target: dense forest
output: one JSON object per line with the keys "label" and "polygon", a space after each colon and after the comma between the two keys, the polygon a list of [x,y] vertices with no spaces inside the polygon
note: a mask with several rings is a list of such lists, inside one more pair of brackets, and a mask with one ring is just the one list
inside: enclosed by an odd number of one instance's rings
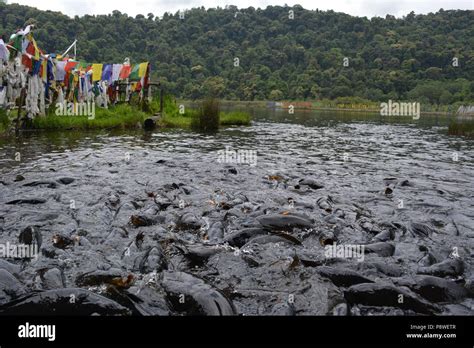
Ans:
{"label": "dense forest", "polygon": [[76,17],[72,18],[60,13],[0,2],[0,34],[7,38],[18,29],[30,23],[36,24],[35,37],[44,51],[62,53],[77,37],[78,41],[78,59],[89,62],[116,63],[129,56],[133,62],[148,61],[152,63],[153,77],[160,80],[166,90],[182,98],[198,98],[212,94],[228,99],[253,100],[280,100],[284,99],[313,100],[349,96],[378,101],[410,99],[423,103],[440,104],[474,102],[474,11],[443,11],[422,15],[411,13],[402,18],[386,17],[362,18],[332,11],[307,10],[298,5],[291,7],[270,6],[265,9],[228,7],[214,9],[196,8],[180,13],[166,13],[159,18],[150,13],[133,18],[118,11],[105,15]]}

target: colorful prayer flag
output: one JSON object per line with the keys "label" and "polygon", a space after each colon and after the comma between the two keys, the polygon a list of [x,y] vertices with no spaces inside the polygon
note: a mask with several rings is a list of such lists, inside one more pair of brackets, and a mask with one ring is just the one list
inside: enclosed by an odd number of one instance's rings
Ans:
{"label": "colorful prayer flag", "polygon": [[92,67],[93,74],[92,79],[95,83],[95,81],[100,81],[102,76],[103,64],[93,64]]}
{"label": "colorful prayer flag", "polygon": [[133,66],[130,76],[129,75],[130,80],[134,81],[138,81],[140,78],[139,74],[140,66],[139,64]]}
{"label": "colorful prayer flag", "polygon": [[129,65],[123,65],[123,66],[119,75],[119,77],[121,80],[125,80],[125,79],[129,78],[129,77],[131,73],[131,66]]}

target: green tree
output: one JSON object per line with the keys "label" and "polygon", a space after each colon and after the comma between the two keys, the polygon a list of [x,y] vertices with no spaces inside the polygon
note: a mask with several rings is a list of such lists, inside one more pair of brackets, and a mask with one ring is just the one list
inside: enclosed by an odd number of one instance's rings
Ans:
{"label": "green tree", "polygon": [[277,89],[275,89],[270,92],[269,97],[270,100],[278,101],[283,99],[283,95],[284,96],[282,91]]}
{"label": "green tree", "polygon": [[210,77],[205,80],[203,85],[202,87],[203,91],[206,96],[218,98],[221,97],[226,87],[225,82],[225,80],[221,77],[217,76],[215,77]]}

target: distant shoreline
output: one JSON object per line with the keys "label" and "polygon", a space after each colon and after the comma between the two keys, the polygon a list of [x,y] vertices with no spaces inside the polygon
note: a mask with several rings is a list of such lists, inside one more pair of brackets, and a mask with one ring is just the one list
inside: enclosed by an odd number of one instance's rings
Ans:
{"label": "distant shoreline", "polygon": [[[345,108],[322,106],[301,107],[299,104],[304,103],[313,103],[311,102],[285,101],[284,104],[294,103],[295,110],[304,111],[329,111],[334,112],[338,111],[347,112],[361,112],[379,114],[381,109],[371,108]],[[224,106],[256,107],[261,108],[266,108],[270,110],[285,110],[288,108],[282,107],[269,107],[268,104],[274,101],[244,101],[222,100],[219,102]],[[419,112],[423,115],[444,116],[460,117],[461,118],[474,118],[474,113],[458,114],[454,111],[423,111]],[[185,100],[177,99],[177,102],[193,104],[199,101]]]}

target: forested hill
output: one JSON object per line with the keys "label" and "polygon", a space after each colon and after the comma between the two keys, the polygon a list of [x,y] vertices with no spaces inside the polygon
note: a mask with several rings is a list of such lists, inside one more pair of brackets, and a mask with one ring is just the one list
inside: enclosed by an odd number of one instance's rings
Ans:
{"label": "forested hill", "polygon": [[[72,18],[57,12],[41,11],[31,7],[0,3],[0,32],[8,36],[27,23],[36,22],[35,36],[40,47],[49,52],[62,52],[77,38],[79,58],[86,61],[107,63],[120,62],[127,56],[134,62],[147,60],[151,62],[155,77],[160,78],[168,91],[185,98],[198,98],[213,91],[228,99],[259,100],[335,98],[341,96],[358,96],[373,100],[401,99],[416,98],[416,101],[447,104],[458,101],[474,101],[474,11],[440,11],[434,14],[422,15],[409,14],[401,20],[391,16],[367,19],[329,11],[308,11],[299,6],[287,7],[272,6],[262,9],[229,7],[214,9],[197,8],[187,11],[181,20],[179,13],[167,13],[159,18],[151,14],[132,17],[115,10],[109,15],[76,17]],[[453,58],[458,58],[458,66],[453,66]],[[294,10],[294,19],[290,18],[290,10]]]}

